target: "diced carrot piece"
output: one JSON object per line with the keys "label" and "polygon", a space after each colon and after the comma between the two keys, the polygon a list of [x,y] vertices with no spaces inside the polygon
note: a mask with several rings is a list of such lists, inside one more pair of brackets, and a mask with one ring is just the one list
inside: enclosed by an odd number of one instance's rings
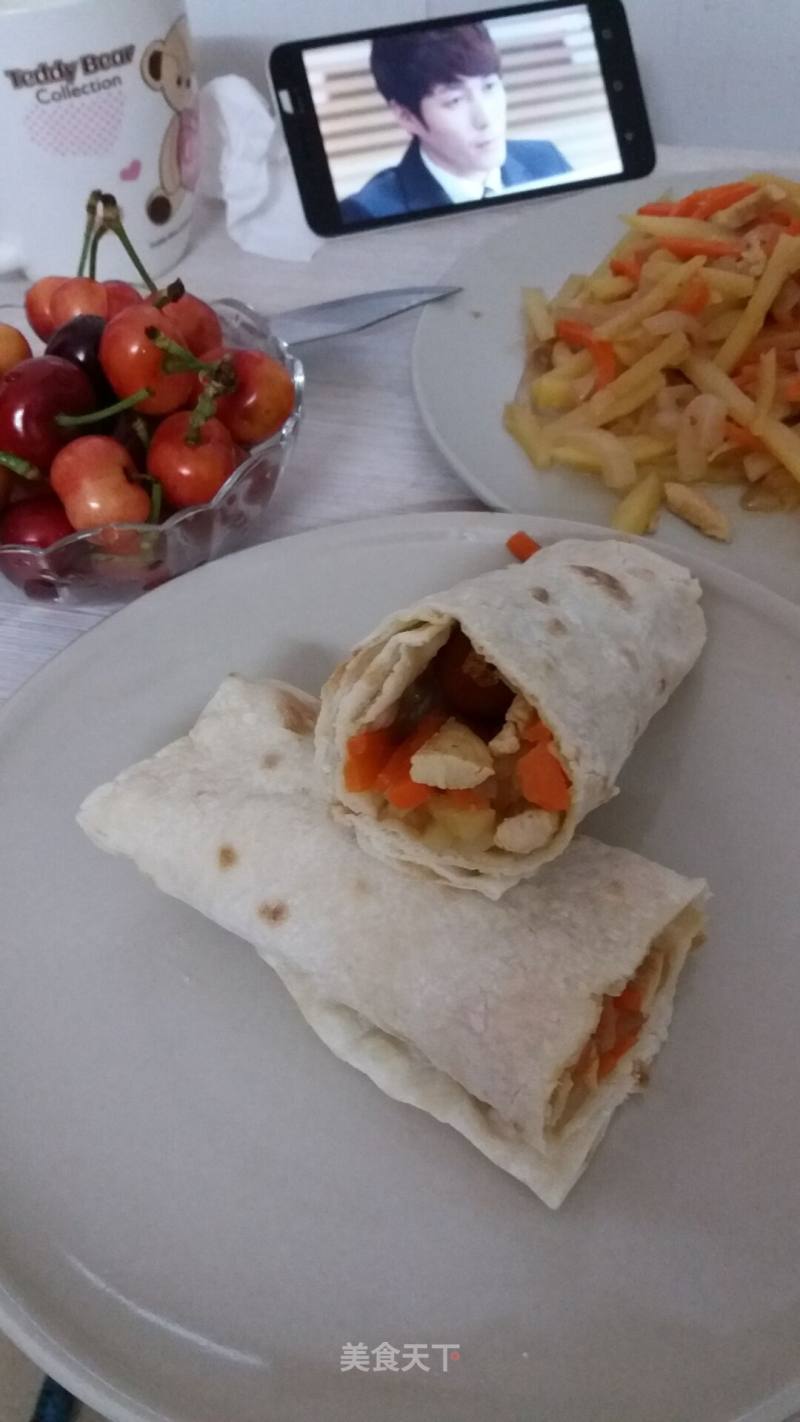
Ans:
{"label": "diced carrot piece", "polygon": [[549,727],[538,717],[534,717],[521,732],[521,738],[527,742],[534,744],[539,744],[548,742],[553,740],[553,734]]}
{"label": "diced carrot piece", "polygon": [[655,201],[643,205],[637,210],[639,215],[668,216],[674,215],[675,204],[670,201]]}
{"label": "diced carrot piece", "polygon": [[365,730],[351,737],[347,743],[347,758],[344,768],[344,783],[347,790],[353,792],[365,792],[373,789],[378,775],[393,752],[393,741],[388,730]]}
{"label": "diced carrot piece", "polygon": [[637,1042],[640,1034],[638,1030],[619,1039],[612,1048],[600,1055],[598,1063],[598,1079],[602,1079],[610,1073],[619,1061]]}
{"label": "diced carrot piece", "polygon": [[613,999],[615,1006],[629,1011],[640,1012],[642,1003],[642,996],[641,989],[634,983],[632,982],[627,984],[623,991]]}
{"label": "diced carrot piece", "polygon": [[436,793],[432,787],[413,781],[409,775],[396,778],[385,790],[385,796],[389,803],[398,809],[409,810],[417,808],[426,803]]}
{"label": "diced carrot piece", "polygon": [[724,239],[701,239],[680,237],[682,238],[657,238],[657,245],[667,250],[682,260],[686,260],[698,255],[703,255],[711,258],[740,255],[742,249],[740,242]]}
{"label": "diced carrot piece", "polygon": [[689,281],[684,287],[680,298],[675,306],[676,310],[689,315],[698,315],[703,311],[709,302],[711,293],[707,283],[698,277]]}
{"label": "diced carrot piece", "polygon": [[511,535],[506,542],[506,546],[510,553],[521,562],[525,561],[539,551],[541,546],[529,535],[521,530]]}
{"label": "diced carrot piece", "polygon": [[723,433],[726,440],[736,444],[742,448],[752,451],[761,451],[764,447],[760,438],[748,429],[731,420],[726,420],[723,427]]}
{"label": "diced carrot piece", "polygon": [[537,744],[518,759],[517,773],[521,790],[525,799],[539,808],[556,812],[569,810],[571,800],[571,784],[562,766],[546,744]]}
{"label": "diced carrot piece", "polygon": [[[446,719],[444,715],[432,714],[422,718],[418,725],[393,751],[377,775],[374,788],[384,793],[391,803],[397,803],[390,793],[393,787],[399,787],[399,793],[407,797],[412,793],[408,786],[415,785],[410,776],[411,758],[440,728]],[[417,790],[426,791],[431,787],[417,786]],[[422,802],[430,796],[425,793]],[[411,808],[407,805],[397,806],[401,808]]]}

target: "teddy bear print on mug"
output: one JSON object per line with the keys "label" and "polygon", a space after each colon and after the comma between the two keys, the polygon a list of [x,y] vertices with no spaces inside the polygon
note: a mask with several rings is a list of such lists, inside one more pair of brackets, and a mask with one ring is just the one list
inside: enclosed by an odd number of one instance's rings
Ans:
{"label": "teddy bear print on mug", "polygon": [[153,223],[162,226],[175,216],[187,192],[193,191],[197,181],[199,164],[198,117],[195,101],[195,88],[189,30],[185,17],[180,17],[171,27],[164,39],[152,42],[144,52],[141,63],[142,76],[149,87],[162,93],[172,112],[161,146],[159,160],[159,186],[148,197],[146,208],[148,216]]}

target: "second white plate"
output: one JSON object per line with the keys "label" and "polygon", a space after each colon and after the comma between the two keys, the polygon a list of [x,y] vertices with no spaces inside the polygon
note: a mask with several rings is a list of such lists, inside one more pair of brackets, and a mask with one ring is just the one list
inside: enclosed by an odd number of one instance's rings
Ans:
{"label": "second white plate", "polygon": [[[531,204],[521,220],[460,257],[442,279],[464,288],[459,295],[428,307],[421,315],[413,352],[414,389],[423,419],[444,456],[478,496],[495,509],[574,519],[607,526],[616,501],[596,480],[569,470],[536,471],[502,426],[502,406],[514,396],[524,361],[520,290],[525,286],[541,286],[548,294],[557,290],[568,273],[592,270],[621,235],[619,217],[672,186],[677,193],[732,178],[731,170],[681,174],[660,172],[637,182],[601,187],[552,201]],[[730,545],[715,544],[669,514],[663,514],[655,539],[696,553],[750,576],[793,600],[800,600],[800,516],[747,513],[738,507],[739,490],[714,490],[714,495],[731,513],[735,537]]]}

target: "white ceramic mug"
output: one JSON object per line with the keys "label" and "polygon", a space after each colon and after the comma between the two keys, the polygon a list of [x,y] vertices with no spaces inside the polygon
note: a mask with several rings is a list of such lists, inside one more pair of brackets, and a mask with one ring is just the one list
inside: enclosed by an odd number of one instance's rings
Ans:
{"label": "white ceramic mug", "polygon": [[[196,89],[184,0],[0,0],[0,272],[23,268],[31,278],[76,273],[88,194],[95,187],[117,196],[130,237],[153,276],[172,268],[186,248],[199,161]],[[110,234],[99,244],[98,276],[136,279],[128,258]]]}

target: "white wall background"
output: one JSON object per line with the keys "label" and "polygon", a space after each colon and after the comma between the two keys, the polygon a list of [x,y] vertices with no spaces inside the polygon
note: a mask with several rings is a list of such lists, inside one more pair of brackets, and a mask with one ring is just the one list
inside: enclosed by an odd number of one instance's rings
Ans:
{"label": "white wall background", "polygon": [[[656,137],[661,142],[795,149],[800,141],[800,0],[625,0]],[[412,19],[441,16],[470,9],[475,0],[187,0],[196,40],[201,78],[230,71],[244,74],[263,89],[264,57],[281,40]]]}

